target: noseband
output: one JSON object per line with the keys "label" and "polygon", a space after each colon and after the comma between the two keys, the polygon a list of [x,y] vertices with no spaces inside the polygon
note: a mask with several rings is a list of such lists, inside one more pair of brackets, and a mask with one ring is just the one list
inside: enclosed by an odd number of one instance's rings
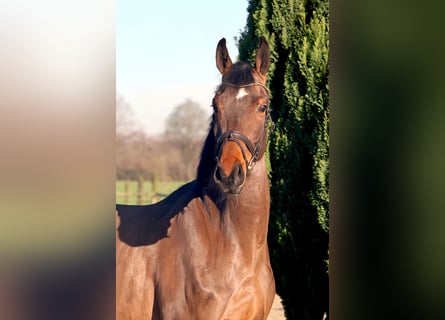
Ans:
{"label": "noseband", "polygon": [[[216,147],[217,154],[216,159],[217,164],[221,155],[222,149],[227,141],[231,141],[237,144],[242,152],[243,158],[246,164],[247,172],[253,171],[257,160],[259,159],[261,147],[261,144],[267,131],[268,123],[272,121],[268,107],[266,110],[266,115],[263,128],[257,141],[256,144],[252,143],[247,136],[240,132],[236,130],[230,130],[225,132],[221,134],[217,140]],[[245,85],[236,85],[224,82],[224,84],[228,85],[233,87],[242,88],[253,86],[260,86],[266,89],[269,94],[267,87],[260,83],[252,83]],[[246,154],[242,145],[241,142],[245,145],[251,154],[251,158],[247,160]]]}

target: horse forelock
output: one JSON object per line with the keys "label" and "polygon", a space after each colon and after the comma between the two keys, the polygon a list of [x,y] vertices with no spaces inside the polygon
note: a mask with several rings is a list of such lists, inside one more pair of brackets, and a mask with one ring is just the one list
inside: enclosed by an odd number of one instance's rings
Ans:
{"label": "horse forelock", "polygon": [[217,88],[217,92],[223,92],[226,88],[228,83],[232,85],[241,86],[250,84],[256,81],[255,80],[252,73],[252,69],[250,65],[246,63],[242,62],[236,62],[232,67],[223,77],[221,85]]}

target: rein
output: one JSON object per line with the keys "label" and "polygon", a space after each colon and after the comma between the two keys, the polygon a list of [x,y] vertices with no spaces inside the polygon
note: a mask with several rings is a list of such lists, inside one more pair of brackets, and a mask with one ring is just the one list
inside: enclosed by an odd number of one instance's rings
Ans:
{"label": "rein", "polygon": [[[254,169],[256,162],[259,158],[260,154],[261,144],[267,131],[268,124],[271,120],[270,111],[269,113],[269,106],[266,110],[266,115],[263,128],[259,137],[255,145],[249,139],[249,138],[242,133],[236,130],[230,130],[225,132],[221,134],[217,140],[216,147],[217,154],[216,158],[216,162],[218,162],[222,151],[222,149],[226,142],[229,141],[235,142],[241,150],[246,166],[248,173]],[[240,88],[244,88],[254,86],[261,86],[266,90],[269,95],[269,89],[264,85],[256,82],[244,85],[235,85],[227,82],[223,82],[223,84],[234,87]],[[245,145],[252,157],[248,160],[245,153],[244,149],[241,144],[240,141]]]}

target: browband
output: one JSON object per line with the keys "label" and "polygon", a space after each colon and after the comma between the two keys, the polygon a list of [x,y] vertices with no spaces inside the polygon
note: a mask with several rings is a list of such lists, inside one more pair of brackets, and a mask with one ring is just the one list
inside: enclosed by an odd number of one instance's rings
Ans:
{"label": "browband", "polygon": [[260,86],[264,88],[267,92],[269,95],[269,90],[264,84],[256,82],[243,85],[237,85],[227,82],[223,81],[222,83],[228,86],[239,88],[244,88],[254,86]]}

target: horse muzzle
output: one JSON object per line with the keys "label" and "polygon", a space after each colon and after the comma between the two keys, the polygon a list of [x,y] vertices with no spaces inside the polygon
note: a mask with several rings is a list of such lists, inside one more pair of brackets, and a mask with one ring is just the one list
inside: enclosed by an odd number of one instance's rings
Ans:
{"label": "horse muzzle", "polygon": [[230,194],[239,194],[241,191],[245,181],[246,175],[245,171],[240,163],[239,163],[232,167],[234,168],[229,172],[218,165],[215,170],[214,175],[214,180],[222,192]]}
{"label": "horse muzzle", "polygon": [[234,130],[224,132],[219,138],[218,137],[216,151],[217,155],[216,160],[217,165],[214,174],[214,179],[216,183],[224,193],[239,194],[246,179],[246,175],[251,171],[252,171],[258,158],[260,149],[260,145],[258,142],[255,146],[245,135],[238,131]]}

